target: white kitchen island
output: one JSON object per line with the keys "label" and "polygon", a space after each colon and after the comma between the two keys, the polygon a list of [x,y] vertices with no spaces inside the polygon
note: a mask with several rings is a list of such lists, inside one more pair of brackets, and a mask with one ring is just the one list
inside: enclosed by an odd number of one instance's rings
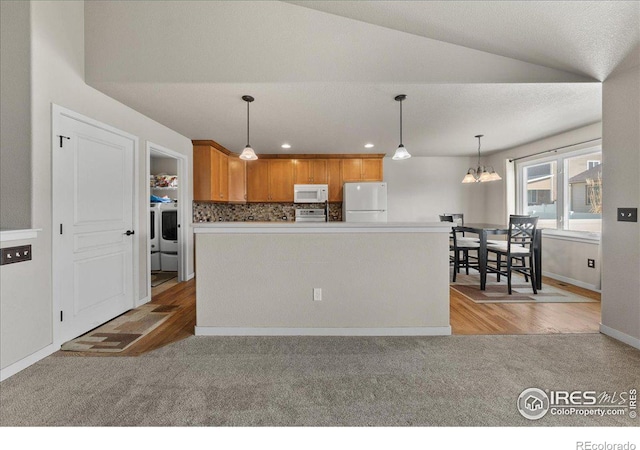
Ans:
{"label": "white kitchen island", "polygon": [[196,335],[451,335],[449,320],[449,226],[439,223],[364,223],[218,222],[193,224],[196,249]]}

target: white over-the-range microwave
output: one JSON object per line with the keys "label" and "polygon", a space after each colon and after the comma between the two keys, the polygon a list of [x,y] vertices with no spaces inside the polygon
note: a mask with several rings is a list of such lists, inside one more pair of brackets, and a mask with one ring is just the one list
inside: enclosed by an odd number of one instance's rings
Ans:
{"label": "white over-the-range microwave", "polygon": [[323,203],[328,200],[328,184],[294,184],[294,203]]}

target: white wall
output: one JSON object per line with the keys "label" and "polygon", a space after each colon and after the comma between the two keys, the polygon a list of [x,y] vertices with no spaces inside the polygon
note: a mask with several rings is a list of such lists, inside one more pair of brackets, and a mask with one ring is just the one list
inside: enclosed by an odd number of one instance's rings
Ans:
{"label": "white wall", "polygon": [[[477,200],[483,203],[484,214],[481,221],[488,223],[507,223],[509,214],[516,212],[508,208],[508,202],[513,200],[515,193],[515,179],[509,176],[508,172],[513,172],[514,163],[509,163],[509,159],[525,156],[539,152],[595,139],[599,139],[602,135],[602,123],[596,123],[504,151],[495,153],[483,158],[483,163],[494,167],[502,177],[503,181],[485,183],[480,186],[483,198]],[[543,239],[543,271],[545,275],[560,279],[574,284],[593,289],[599,289],[602,263],[598,246],[591,242],[580,242],[576,240],[563,240],[555,238]],[[598,145],[599,140],[591,143],[573,146],[563,151],[573,151]],[[587,258],[596,259],[596,265],[594,269],[587,267]]]}
{"label": "white wall", "polygon": [[31,184],[30,69],[30,3],[21,1],[1,1],[0,6],[0,52],[1,56],[0,73],[0,223],[0,228],[13,228],[20,229],[31,228]]}
{"label": "white wall", "polygon": [[[150,159],[150,174],[155,175],[159,174],[176,175],[177,173],[177,159],[172,158],[160,157],[155,157],[152,155]],[[180,182],[180,180],[177,181]]]}
{"label": "white wall", "polygon": [[[57,104],[140,137],[139,186],[141,208],[139,212],[140,239],[140,277],[138,281],[141,299],[146,297],[147,253],[146,233],[148,221],[146,191],[148,180],[146,176],[146,140],[187,155],[189,160],[188,172],[192,174],[192,145],[190,140],[148,118],[86,85],[84,81],[84,2],[39,2],[31,2],[31,34],[32,68],[31,117],[32,139],[31,155],[32,165],[32,226],[43,230],[36,239],[33,265],[18,264],[12,270],[12,286],[1,285],[3,320],[14,322],[11,334],[2,334],[1,351],[3,358],[9,346],[14,346],[10,353],[10,358],[1,360],[3,368],[51,343],[53,318],[51,286],[51,116],[51,103]],[[29,282],[35,269],[38,279],[38,292],[18,290],[15,284]],[[17,311],[14,305],[23,305],[19,315],[12,313],[5,317],[4,311]],[[37,341],[29,337],[34,334],[48,337]],[[189,260],[189,272],[193,272],[193,260]],[[192,188],[189,183],[189,204],[192,198]]]}
{"label": "white wall", "polygon": [[618,222],[616,214],[619,207],[640,207],[640,108],[640,67],[636,66],[620,73],[615,73],[603,83],[603,181],[603,242],[602,319],[603,331],[640,348],[640,232],[638,223]]}
{"label": "white wall", "polygon": [[482,220],[484,203],[480,193],[480,186],[473,184],[461,184],[462,179],[473,162],[471,158],[461,157],[413,157],[407,160],[395,161],[388,157],[383,159],[384,167],[384,180],[388,185],[388,222],[431,222],[439,220],[438,215],[445,213],[464,213],[466,222],[478,222]]}

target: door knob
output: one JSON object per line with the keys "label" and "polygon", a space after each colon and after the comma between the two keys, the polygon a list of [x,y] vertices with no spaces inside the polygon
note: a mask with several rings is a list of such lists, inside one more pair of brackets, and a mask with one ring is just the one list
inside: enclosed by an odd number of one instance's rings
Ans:
{"label": "door knob", "polygon": [[135,231],[131,230],[127,230],[124,234],[128,236],[135,234]]}

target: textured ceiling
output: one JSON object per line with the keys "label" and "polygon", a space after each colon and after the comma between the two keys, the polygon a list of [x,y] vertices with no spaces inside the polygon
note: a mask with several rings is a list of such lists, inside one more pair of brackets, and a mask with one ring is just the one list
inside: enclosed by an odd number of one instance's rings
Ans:
{"label": "textured ceiling", "polygon": [[640,37],[640,2],[636,1],[407,1],[374,1],[370,2],[350,1],[291,1],[290,3],[425,37],[455,44],[540,65],[559,69],[594,78],[602,82],[635,47],[636,65],[640,60],[640,53],[637,48]]}
{"label": "textured ceiling", "polygon": [[[563,24],[571,31],[576,9],[562,3],[560,10],[553,2],[537,5],[542,11],[534,10],[525,2],[372,2],[305,2],[306,6],[327,10],[345,7],[342,16],[282,2],[85,2],[85,68],[87,83],[191,139],[214,139],[231,150],[240,151],[246,143],[246,104],[239,98],[245,93],[257,98],[251,106],[251,143],[258,153],[286,153],[279,147],[284,141],[293,145],[289,152],[314,153],[374,152],[391,155],[398,143],[398,104],[392,97],[401,93],[409,95],[405,104],[404,142],[414,156],[476,154],[475,134],[484,133],[483,150],[501,150],[601,120],[601,85],[593,79],[599,70],[607,73],[624,57],[634,65],[626,49],[637,31],[624,13],[631,11],[625,2],[619,9],[587,8],[589,19],[597,18],[600,39],[583,42],[579,33],[562,34],[556,31]],[[424,36],[427,29],[438,37],[450,39],[453,44]],[[480,11],[481,25],[472,21],[473,11]],[[372,141],[376,147],[367,151],[362,145]],[[496,14],[501,21],[484,24]],[[375,23],[387,17],[389,23]]]}

